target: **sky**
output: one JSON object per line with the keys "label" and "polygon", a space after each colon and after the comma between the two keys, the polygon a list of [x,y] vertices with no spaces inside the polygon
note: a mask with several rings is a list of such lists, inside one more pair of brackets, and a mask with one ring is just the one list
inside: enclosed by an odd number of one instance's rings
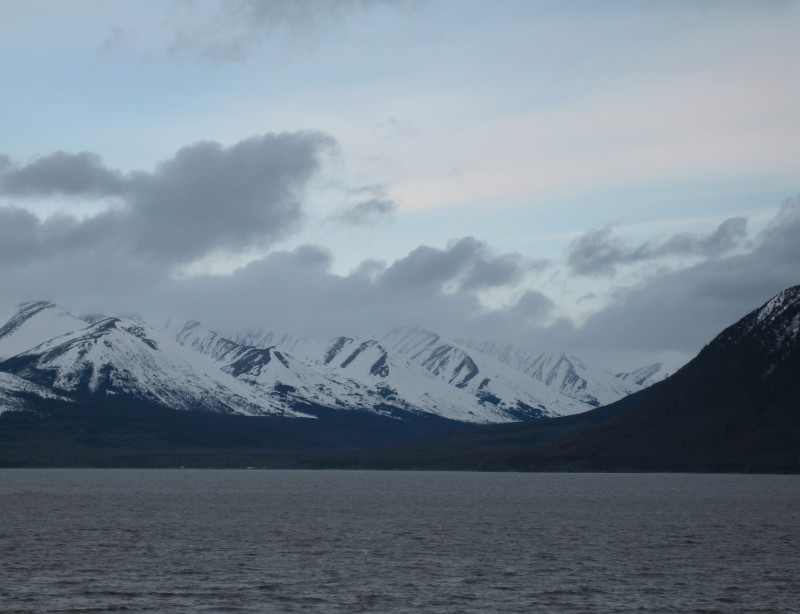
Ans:
{"label": "sky", "polygon": [[800,278],[800,0],[583,2],[458,0],[80,0],[0,0],[0,285],[3,304],[48,298],[78,313],[146,314],[198,319],[218,330],[263,329],[306,336],[367,335],[399,325],[418,325],[450,338],[499,339],[532,350],[564,350],[614,371],[661,360],[674,368],[690,358],[720,331]]}

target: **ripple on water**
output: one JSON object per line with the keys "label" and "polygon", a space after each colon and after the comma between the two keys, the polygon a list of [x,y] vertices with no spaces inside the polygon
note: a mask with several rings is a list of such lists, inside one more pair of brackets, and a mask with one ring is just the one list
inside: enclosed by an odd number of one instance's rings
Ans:
{"label": "ripple on water", "polygon": [[0,611],[5,612],[455,612],[459,611],[546,612],[793,612],[800,601],[800,563],[796,549],[800,523],[800,479],[796,476],[748,476],[234,471],[0,470]]}

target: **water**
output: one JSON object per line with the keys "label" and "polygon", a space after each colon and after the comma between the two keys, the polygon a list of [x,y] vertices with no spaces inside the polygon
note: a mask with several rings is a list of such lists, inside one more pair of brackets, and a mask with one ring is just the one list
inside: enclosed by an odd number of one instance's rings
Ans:
{"label": "water", "polygon": [[168,470],[0,470],[0,612],[649,612],[797,612],[800,607],[800,476],[667,475],[633,474],[530,474]]}

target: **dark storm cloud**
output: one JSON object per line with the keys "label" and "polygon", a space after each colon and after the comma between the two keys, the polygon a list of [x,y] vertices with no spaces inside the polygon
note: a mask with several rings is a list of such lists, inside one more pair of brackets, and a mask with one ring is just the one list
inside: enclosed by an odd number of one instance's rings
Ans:
{"label": "dark storm cloud", "polygon": [[768,227],[755,238],[753,247],[748,252],[708,260],[686,268],[651,277],[636,286],[618,291],[614,304],[589,318],[583,327],[575,332],[575,341],[584,346],[601,347],[622,347],[628,349],[652,351],[662,349],[682,351],[696,351],[728,325],[734,322],[781,290],[800,282],[800,197],[785,202]]}
{"label": "dark storm cloud", "polygon": [[[413,4],[407,0],[219,0],[215,2],[205,2],[188,6],[188,10],[176,24],[170,50],[172,54],[192,57],[216,63],[221,63],[242,60],[256,46],[279,31],[308,32],[354,13],[369,11],[381,6],[397,6]],[[180,4],[174,3],[180,9]]]}
{"label": "dark storm cloud", "polygon": [[613,234],[613,226],[608,226],[588,231],[573,241],[569,248],[567,262],[573,272],[580,275],[610,276],[614,274],[618,266],[674,256],[697,256],[707,258],[717,257],[737,247],[746,236],[747,219],[740,217],[727,219],[711,233],[704,236],[688,233],[676,234],[663,241],[646,242],[634,247],[627,244]]}
{"label": "dark storm cloud", "polygon": [[65,215],[42,223],[28,211],[15,209],[5,210],[8,229],[24,226],[19,235],[28,237],[16,251],[20,258],[44,255],[58,249],[73,250],[113,249],[145,257],[168,266],[192,261],[216,250],[238,250],[246,247],[270,245],[295,230],[301,218],[300,194],[307,182],[320,166],[322,154],[334,145],[333,139],[317,133],[269,134],[248,139],[227,148],[212,142],[201,142],[183,148],[152,172],[137,172],[124,175],[106,168],[98,156],[91,154],[66,154],[59,152],[22,166],[7,166],[1,176],[0,195],[42,197],[53,194],[66,194],[77,197],[116,196],[120,205],[80,221]]}
{"label": "dark storm cloud", "polygon": [[125,186],[125,180],[119,171],[106,168],[98,155],[86,152],[72,154],[59,151],[20,166],[13,166],[5,155],[6,165],[0,159],[0,192],[14,196],[43,196],[55,194],[90,196],[108,196],[121,194]]}
{"label": "dark storm cloud", "polygon": [[352,225],[366,225],[373,224],[389,216],[395,212],[397,207],[396,203],[392,200],[387,198],[371,198],[368,200],[357,204],[343,212],[338,219],[347,224]]}

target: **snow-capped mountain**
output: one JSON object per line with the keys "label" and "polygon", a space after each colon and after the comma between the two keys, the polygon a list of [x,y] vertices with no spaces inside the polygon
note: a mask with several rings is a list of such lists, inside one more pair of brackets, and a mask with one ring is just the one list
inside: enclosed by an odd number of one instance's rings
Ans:
{"label": "snow-capped mountain", "polygon": [[[405,412],[424,413],[466,422],[503,422],[558,414],[555,409],[549,409],[542,401],[522,391],[513,396],[506,391],[505,399],[493,394],[489,381],[480,381],[470,388],[446,380],[424,366],[397,353],[388,351],[377,341],[338,337],[326,342],[301,340],[265,334],[248,337],[252,340],[290,339],[294,350],[302,353],[296,356],[274,346],[257,348],[240,345],[194,322],[190,322],[177,332],[176,340],[218,361],[224,370],[245,381],[302,403],[307,402],[329,407],[369,410],[385,413]],[[585,409],[570,399],[556,399],[559,407],[573,412]],[[552,408],[558,406],[550,394],[546,399]]]}
{"label": "snow-capped mountain", "polygon": [[438,367],[397,350],[387,343],[387,338],[362,340],[341,337],[332,341],[319,361],[358,382],[377,381],[382,395],[390,399],[404,399],[408,405],[420,407],[434,407],[436,412],[442,415],[468,421],[506,421],[535,418],[578,411],[567,398],[555,400],[546,395],[538,397],[526,390],[520,390],[497,373],[484,373],[465,356],[457,357],[464,366],[455,366],[451,374],[444,368],[449,359],[441,355]]}
{"label": "snow-capped mountain", "polygon": [[578,358],[559,352],[538,354],[501,342],[489,340],[480,342],[470,341],[461,341],[464,345],[483,354],[493,357],[505,365],[530,377],[567,396],[593,407],[608,404],[639,390],[642,386],[638,382],[622,380],[603,370],[590,368]]}
{"label": "snow-capped mountain", "polygon": [[60,391],[94,395],[123,396],[161,405],[175,409],[211,411],[252,415],[301,415],[278,404],[266,394],[221,371],[210,361],[151,329],[129,320],[107,318],[79,330],[59,336],[0,362],[0,371],[12,373],[28,381]]}
{"label": "snow-capped mountain", "polygon": [[[326,340],[308,340],[286,335],[253,331],[235,335],[221,335],[195,322],[166,321],[157,332],[139,319],[93,316],[82,319],[72,316],[50,302],[23,303],[0,329],[0,369],[61,394],[83,394],[131,398],[173,408],[256,415],[302,415],[313,406],[394,415],[429,415],[467,422],[506,422],[579,413],[619,397],[633,388],[610,375],[589,372],[579,361],[561,356],[557,362],[509,360],[509,352],[485,344],[475,347],[449,341],[421,328],[405,327],[365,338],[337,337]],[[607,385],[606,378],[616,383],[617,389]]]}
{"label": "snow-capped mountain", "polygon": [[528,377],[498,360],[489,354],[475,351],[460,343],[446,341],[436,334],[417,327],[400,327],[392,330],[381,338],[381,342],[392,350],[418,363],[435,376],[458,388],[469,392],[479,398],[498,400],[501,405],[538,408],[542,410],[544,415],[567,415],[588,410],[592,405],[583,400],[572,397],[543,381]]}

